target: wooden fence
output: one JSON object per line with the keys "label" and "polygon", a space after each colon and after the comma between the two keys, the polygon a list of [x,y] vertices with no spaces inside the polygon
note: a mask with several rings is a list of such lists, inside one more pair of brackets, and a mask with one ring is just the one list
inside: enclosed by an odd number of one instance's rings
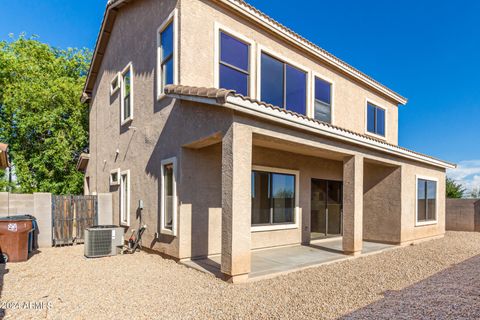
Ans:
{"label": "wooden fence", "polygon": [[85,229],[98,224],[98,201],[97,196],[90,195],[78,196],[64,196],[52,195],[52,228],[53,244],[54,246],[71,244],[84,242],[84,233]]}

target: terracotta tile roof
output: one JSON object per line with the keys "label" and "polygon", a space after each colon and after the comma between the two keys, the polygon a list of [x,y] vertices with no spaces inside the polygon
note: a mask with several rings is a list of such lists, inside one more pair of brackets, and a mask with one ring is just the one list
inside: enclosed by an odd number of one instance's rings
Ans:
{"label": "terracotta tile roof", "polygon": [[[218,104],[225,104],[228,97],[236,97],[261,107],[282,112],[283,113],[317,124],[318,126],[330,128],[347,134],[352,135],[393,148],[401,150],[436,161],[445,162],[439,159],[402,147],[398,146],[365,134],[362,134],[315,119],[306,116],[262,101],[241,95],[232,90],[211,88],[176,85],[169,85],[165,87],[164,93],[168,95],[187,96],[211,99],[215,99]],[[445,163],[455,167],[455,164],[446,162]]]}

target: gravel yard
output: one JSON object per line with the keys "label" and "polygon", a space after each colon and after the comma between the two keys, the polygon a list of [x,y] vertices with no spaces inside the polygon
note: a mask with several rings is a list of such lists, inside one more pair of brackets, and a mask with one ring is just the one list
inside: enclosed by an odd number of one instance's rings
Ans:
{"label": "gravel yard", "polygon": [[[381,253],[301,271],[272,279],[238,285],[227,284],[209,275],[204,274],[153,254],[139,253],[132,255],[89,260],[83,257],[83,246],[45,249],[25,263],[9,264],[3,268],[3,282],[1,297],[6,319],[50,318],[55,319],[90,319],[94,318],[119,319],[129,318],[186,319],[262,319],[266,318],[315,319],[328,319],[342,317],[350,319],[381,318],[480,318],[480,233],[448,232],[445,238]],[[17,309],[16,303],[25,301],[51,303],[51,308],[36,309]]]}

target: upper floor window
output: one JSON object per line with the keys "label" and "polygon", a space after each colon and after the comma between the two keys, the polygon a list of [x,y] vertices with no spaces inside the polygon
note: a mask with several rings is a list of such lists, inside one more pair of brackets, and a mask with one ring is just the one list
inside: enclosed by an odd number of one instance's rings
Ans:
{"label": "upper floor window", "polygon": [[225,33],[220,32],[220,39],[219,82],[219,87],[222,88],[235,90],[236,92],[245,96],[249,96],[249,84],[250,78],[249,57],[250,45],[243,42]]}
{"label": "upper floor window", "polygon": [[372,104],[369,101],[367,104],[367,131],[380,136],[385,137],[385,110],[382,108]]}
{"label": "upper floor window", "polygon": [[133,118],[133,93],[132,66],[130,63],[124,70],[121,74],[121,117],[122,123]]}
{"label": "upper floor window", "polygon": [[267,54],[263,53],[261,55],[261,100],[287,109],[302,114],[306,114],[307,88],[307,73],[294,67]]}
{"label": "upper floor window", "polygon": [[173,84],[173,22],[170,22],[160,34],[160,59],[161,81],[161,87],[163,88],[169,84]]}
{"label": "upper floor window", "polygon": [[315,77],[314,87],[315,93],[314,118],[318,120],[330,123],[332,122],[332,89],[332,83],[328,82],[317,77]]}
{"label": "upper floor window", "polygon": [[175,9],[158,29],[157,34],[157,98],[161,98],[164,94],[164,87],[171,84],[176,84],[177,78],[177,65],[176,67],[177,59],[177,10]]}
{"label": "upper floor window", "polygon": [[417,180],[417,224],[424,224],[429,223],[436,222],[437,218],[437,183],[436,181],[419,178]]}

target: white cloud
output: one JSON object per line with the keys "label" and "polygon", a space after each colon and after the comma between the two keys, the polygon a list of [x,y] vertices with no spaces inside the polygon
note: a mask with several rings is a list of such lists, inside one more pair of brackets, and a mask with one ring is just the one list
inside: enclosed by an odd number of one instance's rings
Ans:
{"label": "white cloud", "polygon": [[448,177],[449,177],[457,182],[462,184],[467,190],[467,192],[472,190],[476,188],[480,188],[480,160],[468,160],[466,161],[461,161],[456,169],[449,169],[447,172]]}

